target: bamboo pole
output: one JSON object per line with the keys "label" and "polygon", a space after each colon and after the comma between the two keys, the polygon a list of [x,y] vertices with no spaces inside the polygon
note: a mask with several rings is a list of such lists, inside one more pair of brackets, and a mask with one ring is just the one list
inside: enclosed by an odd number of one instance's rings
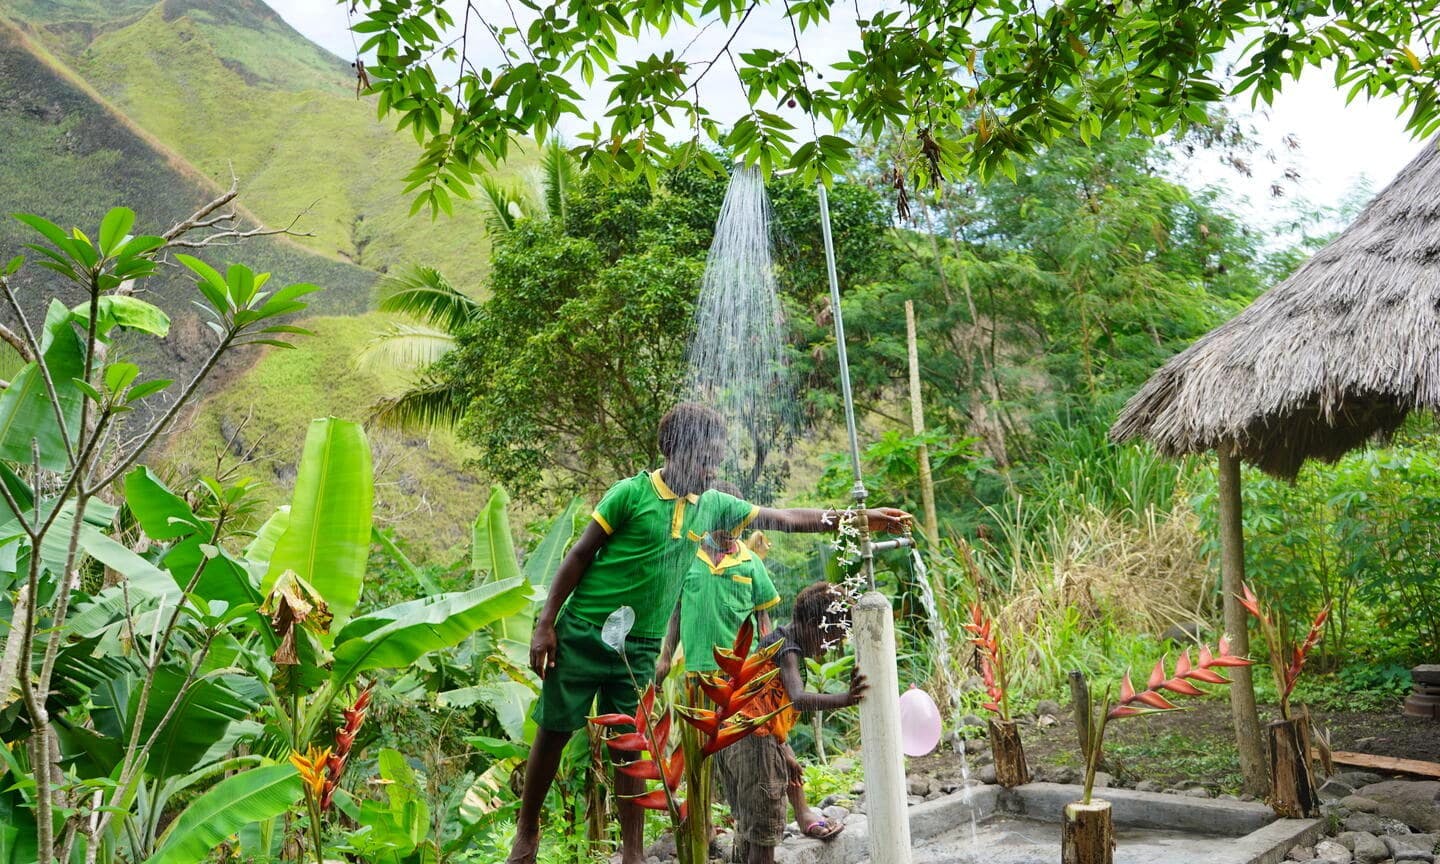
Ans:
{"label": "bamboo pole", "polygon": [[[1221,582],[1225,629],[1235,654],[1245,657],[1249,654],[1247,613],[1238,602],[1245,576],[1241,491],[1240,464],[1232,445],[1224,444],[1218,448],[1219,511],[1222,547],[1221,564]],[[1228,688],[1239,756],[1246,792],[1263,798],[1270,790],[1264,743],[1260,730],[1251,669],[1247,667],[1231,668],[1233,685]]]}
{"label": "bamboo pole", "polygon": [[[919,371],[917,332],[913,301],[905,300],[909,372],[909,384],[913,435],[922,436],[925,430]],[[928,445],[922,442],[918,449],[919,482],[921,488],[926,540],[932,547],[939,543],[938,521]]]}

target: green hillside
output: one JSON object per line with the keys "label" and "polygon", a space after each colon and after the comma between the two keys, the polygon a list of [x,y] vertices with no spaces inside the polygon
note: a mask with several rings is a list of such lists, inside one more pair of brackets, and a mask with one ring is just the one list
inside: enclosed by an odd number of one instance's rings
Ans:
{"label": "green hillside", "polygon": [[357,99],[350,66],[302,37],[259,0],[163,0],[137,12],[135,2],[118,3],[110,20],[96,23],[95,3],[30,0],[24,5],[49,11],[30,23],[38,38],[121,112],[217,183],[228,185],[232,172],[241,179],[247,207],[268,224],[286,224],[300,211],[308,211],[303,225],[317,236],[297,241],[308,248],[377,271],[419,262],[443,266],[453,284],[478,291],[487,256],[483,208],[476,202],[460,202],[452,219],[409,218],[410,197],[403,193],[402,177],[418,153],[414,140],[377,121],[370,99]]}
{"label": "green hillside", "polygon": [[[354,370],[353,355],[388,323],[369,313],[376,274],[420,261],[439,267],[457,284],[478,293],[489,254],[480,205],[458,206],[454,219],[411,218],[400,180],[417,154],[413,141],[376,122],[369,100],[356,100],[349,64],[307,41],[258,0],[8,0],[0,8],[0,137],[7,144],[0,174],[0,212],[33,211],[60,222],[88,224],[116,204],[132,206],[143,229],[165,228],[239,177],[244,210],[266,225],[284,225],[303,212],[298,229],[315,237],[259,239],[205,253],[214,262],[240,261],[275,273],[276,280],[313,282],[326,288],[311,306],[318,338],[300,340],[299,350],[253,354],[223,371],[221,387],[197,411],[164,455],[178,467],[209,471],[239,423],[258,460],[253,473],[272,481],[272,498],[284,496],[307,420],[327,413],[362,420],[371,401],[401,383]],[[377,466],[390,473],[378,499],[385,514],[411,516],[406,533],[424,552],[445,552],[467,540],[464,530],[489,491],[461,470],[464,455],[445,435],[427,439],[375,431]],[[191,287],[175,274],[155,284],[156,300],[178,319],[168,356],[139,358],[187,369],[201,356],[202,329],[189,323]],[[13,249],[22,235],[14,222],[0,225],[0,244]],[[58,287],[39,278],[39,299]]]}

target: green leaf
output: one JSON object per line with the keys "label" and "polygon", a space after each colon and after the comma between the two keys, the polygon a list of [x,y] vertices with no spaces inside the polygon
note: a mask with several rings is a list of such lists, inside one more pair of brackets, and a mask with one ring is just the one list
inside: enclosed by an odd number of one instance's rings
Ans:
{"label": "green leaf", "polygon": [[285,532],[279,539],[262,584],[262,594],[268,594],[278,577],[288,570],[305,580],[324,598],[334,616],[333,629],[342,628],[359,601],[369,551],[372,523],[373,480],[370,448],[362,427],[357,423],[331,418],[312,420],[307,435]]}
{"label": "green leaf", "polygon": [[507,736],[513,741],[519,742],[524,740],[524,725],[530,709],[537,695],[533,688],[523,683],[510,680],[497,680],[474,686],[444,692],[437,694],[437,703],[443,707],[463,708],[481,704],[491,710],[499,721]]}
{"label": "green leaf", "polygon": [[156,379],[133,386],[127,394],[127,402],[135,402],[166,389],[172,385],[174,381],[167,379]]}
{"label": "green leaf", "polygon": [[135,221],[135,214],[132,210],[122,207],[118,207],[110,210],[103,219],[99,231],[98,237],[101,254],[108,257],[115,251],[133,226]]}
{"label": "green leaf", "polygon": [[524,579],[518,577],[510,580],[490,583],[474,589],[403,603],[353,619],[335,636],[334,663],[331,674],[331,683],[341,687],[363,671],[380,668],[404,668],[428,653],[458,644],[477,630],[525,608],[531,599],[531,588]]}
{"label": "green leaf", "polygon": [[146,860],[148,864],[192,864],[206,859],[214,848],[245,826],[277,817],[289,811],[302,797],[302,782],[293,766],[286,764],[254,769],[224,780],[190,804],[167,830],[157,853]]}
{"label": "green leaf", "polygon": [[[63,437],[39,366],[28,363],[0,395],[0,459],[27,465],[32,461],[31,439],[38,442],[40,466],[48,470],[63,471],[69,466],[67,445]],[[77,435],[84,395],[74,382],[84,376],[84,349],[79,338],[69,324],[70,311],[57,301],[52,301],[47,315],[45,356],[61,406],[67,429],[72,437]]]}
{"label": "green leaf", "polygon": [[138,377],[139,367],[132,363],[126,362],[116,362],[107,366],[104,372],[104,381],[106,389],[112,393],[119,393],[123,391]]}
{"label": "green leaf", "polygon": [[545,535],[525,560],[523,570],[527,579],[535,586],[548,586],[563,559],[571,541],[575,535],[576,516],[584,506],[584,500],[576,495],[563,511],[553,519]]}
{"label": "green leaf", "polygon": [[[152,777],[163,778],[185,774],[206,763],[222,757],[244,738],[258,736],[263,729],[260,725],[246,720],[264,695],[263,687],[257,680],[236,675],[213,678],[201,678],[192,684],[182,698],[180,692],[187,675],[180,667],[164,666],[156,670],[155,680],[142,722],[142,741],[147,740],[159,726],[160,732],[145,771]],[[140,692],[138,685],[133,690],[127,713],[133,719]],[[173,705],[176,711],[162,728],[158,725]]]}
{"label": "green leaf", "polygon": [[187,537],[203,530],[204,524],[183,499],[171,491],[153,475],[147,467],[142,466],[134,469],[125,477],[124,484],[126,502],[148,537],[157,540],[168,540]]}
{"label": "green leaf", "polygon": [[489,581],[509,580],[521,574],[508,521],[507,506],[510,499],[503,487],[494,485],[485,509],[480,513],[472,527],[472,549],[471,570],[476,573],[483,571],[489,574]]}
{"label": "green leaf", "polygon": [[215,269],[205,262],[195,257],[183,254],[176,254],[176,260],[200,277],[197,286],[215,310],[224,313],[230,309],[229,290],[225,280]]}
{"label": "green leaf", "polygon": [[438,583],[430,576],[415,566],[388,535],[378,529],[372,529],[372,541],[383,549],[400,569],[416,581],[421,590],[431,596],[444,593]]}

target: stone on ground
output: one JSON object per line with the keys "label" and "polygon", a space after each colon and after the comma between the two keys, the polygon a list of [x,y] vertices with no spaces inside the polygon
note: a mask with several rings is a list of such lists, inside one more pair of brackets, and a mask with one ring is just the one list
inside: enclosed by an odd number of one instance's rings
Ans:
{"label": "stone on ground", "polygon": [[1435,799],[1440,792],[1440,781],[1413,781],[1391,780],[1368,785],[1359,790],[1359,794],[1375,802],[1377,806],[1376,813],[1381,816],[1399,820],[1418,832],[1440,832],[1440,804]]}

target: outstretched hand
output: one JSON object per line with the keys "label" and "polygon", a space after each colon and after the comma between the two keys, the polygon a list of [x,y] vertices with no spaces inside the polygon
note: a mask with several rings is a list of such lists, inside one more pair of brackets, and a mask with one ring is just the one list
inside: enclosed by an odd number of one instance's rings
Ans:
{"label": "outstretched hand", "polygon": [[870,508],[866,510],[869,529],[872,533],[883,531],[893,534],[903,533],[913,522],[914,518],[911,514],[897,508],[885,507],[881,508]]}

